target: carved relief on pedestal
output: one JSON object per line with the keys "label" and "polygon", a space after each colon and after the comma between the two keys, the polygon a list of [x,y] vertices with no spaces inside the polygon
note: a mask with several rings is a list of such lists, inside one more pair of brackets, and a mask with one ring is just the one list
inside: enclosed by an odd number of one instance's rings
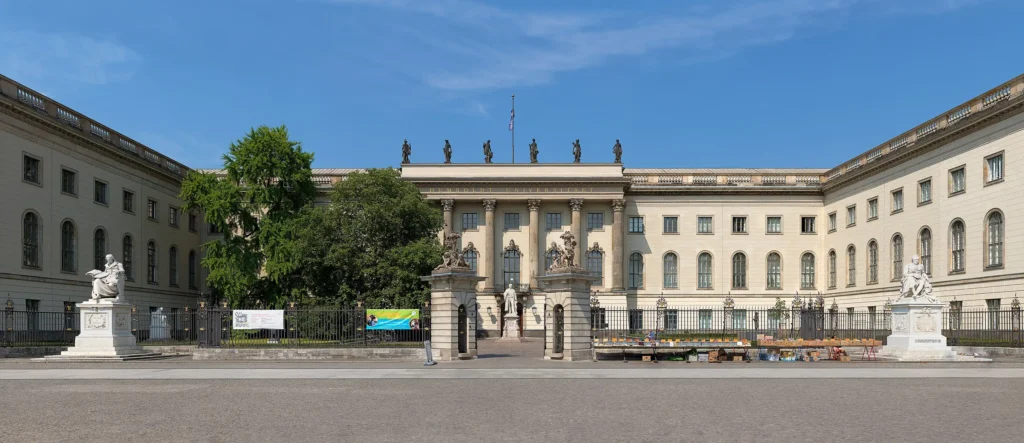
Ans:
{"label": "carved relief on pedestal", "polygon": [[129,322],[129,314],[116,314],[115,323],[117,329],[127,329]]}
{"label": "carved relief on pedestal", "polygon": [[908,329],[907,324],[907,315],[902,313],[893,315],[893,332],[907,332]]}
{"label": "carved relief on pedestal", "polygon": [[86,313],[85,318],[85,329],[106,329],[108,326],[108,317],[106,313]]}
{"label": "carved relief on pedestal", "polygon": [[924,308],[921,312],[917,313],[915,320],[915,332],[924,332],[928,333],[936,331],[936,323],[932,313],[931,308]]}

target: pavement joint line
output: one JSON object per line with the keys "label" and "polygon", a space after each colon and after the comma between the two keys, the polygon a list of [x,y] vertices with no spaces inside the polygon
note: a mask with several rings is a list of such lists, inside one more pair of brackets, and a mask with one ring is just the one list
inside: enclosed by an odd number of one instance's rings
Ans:
{"label": "pavement joint line", "polygon": [[220,379],[230,380],[303,379],[507,379],[685,379],[895,379],[918,378],[1024,378],[1024,368],[766,368],[732,369],[691,368],[667,369],[643,368],[603,369],[487,369],[474,368],[370,369],[327,368],[307,369],[285,368],[190,368],[84,368],[80,369],[12,369],[0,370],[0,380],[171,380]]}

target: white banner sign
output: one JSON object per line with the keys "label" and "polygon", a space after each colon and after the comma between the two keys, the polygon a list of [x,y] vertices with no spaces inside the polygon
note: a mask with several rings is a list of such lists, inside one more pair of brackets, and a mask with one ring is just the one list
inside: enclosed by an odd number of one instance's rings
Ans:
{"label": "white banner sign", "polygon": [[271,329],[284,330],[284,310],[233,310],[233,329]]}

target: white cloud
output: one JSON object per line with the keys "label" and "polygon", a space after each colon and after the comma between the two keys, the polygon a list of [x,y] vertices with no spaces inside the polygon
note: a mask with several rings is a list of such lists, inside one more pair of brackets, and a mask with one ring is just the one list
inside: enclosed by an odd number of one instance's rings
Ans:
{"label": "white cloud", "polygon": [[132,77],[143,61],[142,56],[131,49],[112,40],[99,40],[86,36],[72,34],[44,33],[29,31],[7,31],[0,31],[0,47],[5,48],[0,54],[0,64],[4,69],[6,74],[19,81],[35,85],[44,85],[56,83],[84,83],[97,85],[126,80]]}
{"label": "white cloud", "polygon": [[800,32],[842,17],[855,9],[876,11],[888,14],[927,14],[948,12],[979,3],[984,0],[767,0],[699,3],[682,11],[641,14],[637,11],[566,12],[518,11],[465,0],[324,0],[332,3],[361,7],[379,8],[407,19],[402,22],[403,47],[395,50],[417,50],[405,43],[421,44],[435,62],[421,66],[422,80],[432,87],[444,90],[486,90],[547,83],[560,73],[598,66],[623,57],[639,56],[658,51],[673,50],[671,61],[715,60],[751,46],[776,44],[797,36]]}

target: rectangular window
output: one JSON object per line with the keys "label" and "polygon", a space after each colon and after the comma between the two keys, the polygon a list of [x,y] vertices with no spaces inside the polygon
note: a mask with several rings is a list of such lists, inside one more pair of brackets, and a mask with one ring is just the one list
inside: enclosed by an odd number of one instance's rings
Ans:
{"label": "rectangular window", "polygon": [[919,204],[923,204],[930,203],[932,199],[931,192],[931,180],[929,179],[920,182],[918,187],[919,189]]}
{"label": "rectangular window", "polygon": [[27,330],[34,331],[39,329],[39,318],[40,300],[26,299],[26,310]]}
{"label": "rectangular window", "polygon": [[504,230],[520,230],[520,213],[504,213]]}
{"label": "rectangular window", "polygon": [[634,331],[638,331],[643,329],[643,309],[630,309],[629,314],[629,329]]}
{"label": "rectangular window", "polygon": [[628,232],[631,233],[644,233],[644,221],[643,217],[629,217]]}
{"label": "rectangular window", "polygon": [[546,213],[546,229],[550,231],[556,231],[561,230],[562,226],[562,213]]}
{"label": "rectangular window", "polygon": [[221,227],[216,224],[212,223],[208,223],[208,233],[211,234],[222,234]]}
{"label": "rectangular window", "polygon": [[903,211],[903,192],[901,188],[892,192],[892,212],[895,213]]}
{"label": "rectangular window", "polygon": [[665,310],[664,321],[664,330],[674,330],[678,329],[678,310],[673,309]]}
{"label": "rectangular window", "polygon": [[949,179],[950,183],[950,194],[957,194],[966,191],[966,181],[965,168],[961,167],[950,171]]}
{"label": "rectangular window", "polygon": [[709,216],[699,216],[697,220],[698,230],[698,234],[713,234],[713,218]]}
{"label": "rectangular window", "polygon": [[31,156],[25,155],[23,165],[23,180],[32,183],[41,185],[41,175],[40,160]]}
{"label": "rectangular window", "polygon": [[991,330],[998,330],[999,328],[1000,299],[987,299],[986,303],[988,311],[988,325]]}
{"label": "rectangular window", "polygon": [[805,216],[801,218],[801,233],[806,234],[812,234],[816,232],[815,217],[811,216]]}
{"label": "rectangular window", "polygon": [[599,230],[603,229],[603,217],[604,213],[588,213],[588,223],[587,227],[588,231]]}
{"label": "rectangular window", "polygon": [[986,158],[986,183],[990,183],[1002,180],[1004,175],[1003,158],[1003,154],[1002,153]]}
{"label": "rectangular window", "polygon": [[768,216],[766,223],[766,232],[770,234],[782,234],[782,217],[778,216]]}
{"label": "rectangular window", "polygon": [[856,209],[855,205],[847,208],[847,223],[848,227],[850,226],[854,226],[856,223]]}
{"label": "rectangular window", "polygon": [[173,206],[169,206],[169,225],[173,227],[179,227],[179,209]]}
{"label": "rectangular window", "polygon": [[127,190],[123,190],[123,211],[130,213],[134,213],[134,193]]}
{"label": "rectangular window", "polygon": [[699,317],[699,329],[706,330],[712,328],[712,310],[708,309],[702,309],[698,311]]}
{"label": "rectangular window", "polygon": [[746,225],[747,218],[744,216],[733,216],[732,219],[732,233],[747,233],[747,223]]}
{"label": "rectangular window", "polygon": [[663,226],[664,224],[663,231],[665,233],[678,233],[678,217],[674,216],[665,216],[663,222]]}
{"label": "rectangular window", "polygon": [[747,311],[744,309],[736,309],[733,313],[733,329],[738,330],[743,330],[748,329],[747,320]]}
{"label": "rectangular window", "polygon": [[147,217],[152,220],[157,220],[157,202],[151,199],[147,199]]}
{"label": "rectangular window", "polygon": [[77,174],[73,171],[62,169],[61,178],[61,190],[62,192],[70,195],[77,196]]}
{"label": "rectangular window", "polygon": [[464,231],[471,230],[477,230],[479,222],[478,213],[462,213],[462,228]]}
{"label": "rectangular window", "polygon": [[833,212],[828,215],[829,223],[829,232],[835,232],[837,229],[837,214]]}
{"label": "rectangular window", "polygon": [[189,213],[188,218],[188,228],[190,232],[196,232],[197,230],[197,215],[194,213]]}
{"label": "rectangular window", "polygon": [[107,184],[98,180],[94,182],[94,202],[104,205],[108,205],[108,199]]}
{"label": "rectangular window", "polygon": [[877,198],[873,198],[868,200],[868,220],[870,221],[878,218],[878,203]]}

